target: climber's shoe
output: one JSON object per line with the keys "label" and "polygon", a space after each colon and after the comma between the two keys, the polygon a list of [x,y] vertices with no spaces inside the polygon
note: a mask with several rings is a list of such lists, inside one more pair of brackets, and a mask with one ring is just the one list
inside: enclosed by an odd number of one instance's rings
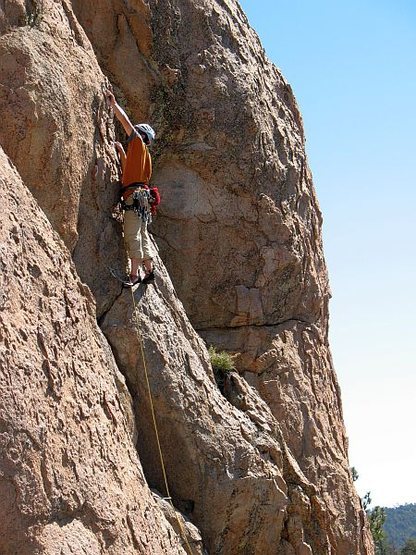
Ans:
{"label": "climber's shoe", "polygon": [[155,275],[153,270],[149,272],[148,272],[142,280],[142,283],[146,285],[146,284],[153,283],[155,279]]}
{"label": "climber's shoe", "polygon": [[124,287],[132,287],[142,281],[140,277],[141,276],[134,276],[130,275],[128,279],[122,282]]}

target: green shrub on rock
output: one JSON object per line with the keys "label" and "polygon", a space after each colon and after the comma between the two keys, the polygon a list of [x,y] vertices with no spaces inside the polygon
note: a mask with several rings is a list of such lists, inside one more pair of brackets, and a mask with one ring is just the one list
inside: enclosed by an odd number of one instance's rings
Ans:
{"label": "green shrub on rock", "polygon": [[217,351],[215,347],[211,345],[208,350],[212,367],[213,369],[215,379],[220,390],[223,394],[224,387],[225,375],[230,372],[235,370],[233,356],[225,351]]}

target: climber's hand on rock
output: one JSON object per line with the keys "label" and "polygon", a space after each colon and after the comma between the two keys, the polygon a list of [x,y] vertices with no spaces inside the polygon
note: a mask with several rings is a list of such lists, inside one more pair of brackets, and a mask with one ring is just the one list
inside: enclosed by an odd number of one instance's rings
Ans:
{"label": "climber's hand on rock", "polygon": [[105,92],[106,99],[107,101],[107,105],[110,107],[114,107],[116,103],[115,97],[113,93],[108,89]]}
{"label": "climber's hand on rock", "polygon": [[119,154],[121,155],[125,154],[124,148],[123,147],[121,143],[116,141],[115,143],[114,141],[114,146]]}

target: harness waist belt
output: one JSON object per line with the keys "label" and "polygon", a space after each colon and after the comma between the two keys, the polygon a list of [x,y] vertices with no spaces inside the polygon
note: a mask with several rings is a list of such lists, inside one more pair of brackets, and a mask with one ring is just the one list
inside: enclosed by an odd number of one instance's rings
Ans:
{"label": "harness waist belt", "polygon": [[143,187],[141,186],[146,186],[147,184],[143,182],[135,182],[131,184],[123,187],[121,187],[121,192],[122,194],[129,189],[134,188]]}

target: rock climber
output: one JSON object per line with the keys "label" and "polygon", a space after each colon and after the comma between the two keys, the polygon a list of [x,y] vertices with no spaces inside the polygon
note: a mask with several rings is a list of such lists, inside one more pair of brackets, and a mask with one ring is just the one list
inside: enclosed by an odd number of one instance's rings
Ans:
{"label": "rock climber", "polygon": [[[127,155],[123,147],[119,142],[114,143],[121,161],[122,173],[121,187],[122,205],[124,212],[124,234],[127,251],[130,259],[130,274],[128,279],[122,283],[126,286],[131,287],[140,282],[144,284],[153,282],[155,277],[151,244],[147,227],[151,212],[149,190],[149,183],[152,172],[152,162],[148,147],[155,138],[155,133],[151,126],[146,123],[133,125],[124,111],[117,102],[114,95],[110,90],[105,90],[108,106],[113,109],[115,115],[123,127],[128,137]],[[142,265],[145,273],[141,279],[140,271]]]}

